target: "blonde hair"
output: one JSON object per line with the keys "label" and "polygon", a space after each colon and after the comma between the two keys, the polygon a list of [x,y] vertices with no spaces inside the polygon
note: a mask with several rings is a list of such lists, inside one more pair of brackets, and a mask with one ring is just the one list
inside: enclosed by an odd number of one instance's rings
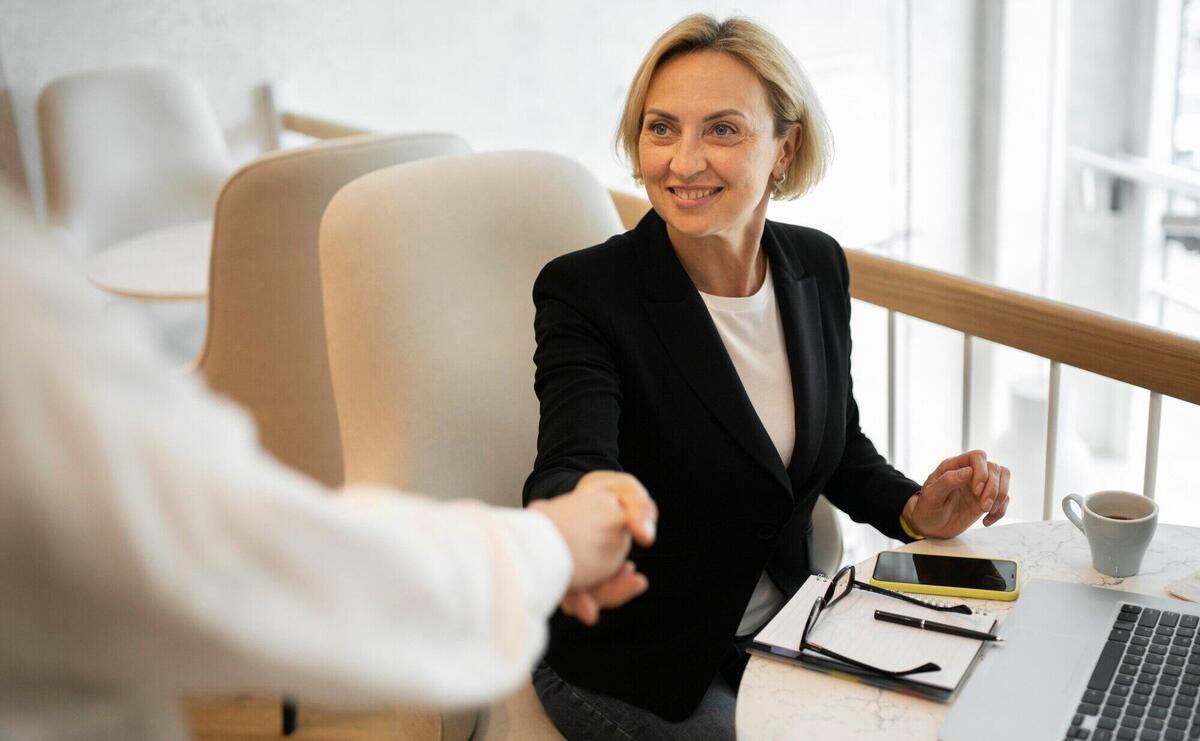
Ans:
{"label": "blonde hair", "polygon": [[639,142],[647,93],[655,71],[670,58],[695,51],[714,50],[729,54],[751,67],[763,83],[773,112],[776,137],[783,137],[794,126],[799,126],[801,131],[798,150],[787,166],[785,177],[781,183],[772,182],[772,196],[778,199],[795,199],[821,181],[832,159],[833,147],[832,136],[819,101],[807,77],[794,57],[773,34],[747,18],[732,17],[720,22],[710,15],[694,14],[680,20],[657,39],[638,68],[629,89],[616,134],[616,145],[631,164],[634,177],[640,182]]}

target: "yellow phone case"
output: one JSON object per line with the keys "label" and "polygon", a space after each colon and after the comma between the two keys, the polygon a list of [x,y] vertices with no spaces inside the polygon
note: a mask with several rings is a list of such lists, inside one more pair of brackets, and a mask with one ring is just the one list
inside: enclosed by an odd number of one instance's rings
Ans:
{"label": "yellow phone case", "polygon": [[[892,582],[875,579],[873,572],[869,580],[871,585],[902,592],[936,595],[943,597],[954,597],[1004,601],[1012,601],[1018,598],[1020,590],[1021,576],[1019,563],[1012,559],[996,557],[974,556],[953,556],[941,554],[926,554],[949,558],[967,558],[978,560],[1008,561],[1014,563],[1015,587],[1011,592],[1005,591],[929,585],[904,582]],[[907,554],[907,551],[894,551]]]}

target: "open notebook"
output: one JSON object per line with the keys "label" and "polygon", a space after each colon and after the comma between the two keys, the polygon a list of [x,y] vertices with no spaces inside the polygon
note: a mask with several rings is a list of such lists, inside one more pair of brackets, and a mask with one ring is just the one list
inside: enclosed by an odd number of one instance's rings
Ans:
{"label": "open notebook", "polygon": [[813,575],[784,607],[755,637],[750,650],[771,657],[797,662],[806,667],[875,685],[945,701],[952,697],[983,648],[983,641],[913,628],[874,620],[874,610],[879,609],[987,632],[991,631],[996,621],[994,616],[980,612],[970,615],[940,612],[860,589],[854,589],[832,608],[824,611],[810,635],[810,640],[840,654],[886,669],[903,670],[931,661],[941,666],[940,671],[894,678],[872,674],[808,651],[801,655],[798,649],[803,629],[813,603],[828,587],[829,579]]}

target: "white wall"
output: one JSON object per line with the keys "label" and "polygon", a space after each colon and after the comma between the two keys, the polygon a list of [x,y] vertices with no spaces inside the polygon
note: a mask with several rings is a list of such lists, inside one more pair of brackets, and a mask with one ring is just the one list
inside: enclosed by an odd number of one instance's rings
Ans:
{"label": "white wall", "polygon": [[27,193],[24,163],[16,134],[16,123],[2,54],[0,54],[0,181],[6,181],[15,187],[17,192]]}
{"label": "white wall", "polygon": [[[388,130],[455,130],[479,150],[526,147],[555,150],[583,161],[608,184],[630,184],[612,145],[613,128],[629,78],[648,45],[667,25],[690,11],[744,12],[774,30],[808,68],[833,121],[839,157],[826,185],[789,213],[823,225],[851,244],[878,240],[890,234],[895,185],[893,138],[897,121],[893,89],[895,14],[902,3],[881,0],[829,3],[819,0],[754,2],[746,4],[669,2],[650,4],[622,0],[601,4],[518,0],[504,4],[454,1],[430,4],[353,0],[335,4],[269,0],[242,3],[235,0],[0,0],[0,55],[6,66],[24,161],[35,197],[42,189],[33,109],[38,91],[53,77],[90,68],[142,64],[165,64],[184,69],[202,80],[238,158],[256,155],[266,136],[254,89],[267,80],[290,80],[300,108]],[[959,52],[965,35],[963,13],[939,3],[919,2],[941,29],[922,38],[922,53]],[[934,70],[929,83],[941,86],[942,70]]]}

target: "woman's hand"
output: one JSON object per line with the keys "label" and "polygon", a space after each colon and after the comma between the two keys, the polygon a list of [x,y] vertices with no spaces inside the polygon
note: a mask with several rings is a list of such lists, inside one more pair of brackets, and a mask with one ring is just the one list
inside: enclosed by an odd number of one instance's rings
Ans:
{"label": "woman's hand", "polygon": [[625,560],[632,540],[643,546],[651,546],[655,537],[657,510],[651,498],[637,479],[629,474],[606,471],[594,471],[580,478],[573,491],[553,499],[534,501],[529,507],[547,515],[559,529],[571,552],[574,568],[570,587],[559,606],[563,611],[589,625],[597,623],[600,609],[619,606],[645,591],[648,586],[645,576],[637,572],[631,562]]}
{"label": "woman's hand", "polygon": [[1001,519],[1007,511],[1010,473],[1006,467],[988,461],[985,451],[975,450],[945,460],[930,474],[921,490],[911,498],[904,508],[903,519],[915,533],[928,537],[951,538],[963,532],[983,514],[983,525],[989,526]]}

